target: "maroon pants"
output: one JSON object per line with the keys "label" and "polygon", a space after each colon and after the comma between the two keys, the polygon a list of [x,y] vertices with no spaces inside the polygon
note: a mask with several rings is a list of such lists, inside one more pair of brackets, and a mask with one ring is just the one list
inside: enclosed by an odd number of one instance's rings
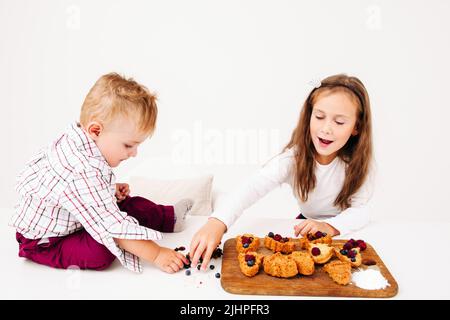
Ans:
{"label": "maroon pants", "polygon": [[[19,233],[16,233],[16,239],[19,244],[19,256],[27,258],[37,263],[46,265],[51,267],[67,269],[70,266],[76,266],[82,269],[86,269],[103,270],[110,266],[116,257],[103,245],[98,243],[84,228],[72,234],[62,237],[55,237],[49,238],[49,242],[37,245],[40,239],[31,240],[24,237]],[[142,197],[128,197],[118,204],[120,210],[137,219],[140,225],[163,232],[173,232],[175,221],[174,210],[173,206],[158,205]]]}

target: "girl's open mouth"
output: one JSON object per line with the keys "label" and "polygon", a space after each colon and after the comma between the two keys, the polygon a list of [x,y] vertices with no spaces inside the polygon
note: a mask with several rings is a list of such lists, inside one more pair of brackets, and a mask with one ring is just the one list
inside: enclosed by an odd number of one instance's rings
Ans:
{"label": "girl's open mouth", "polygon": [[319,137],[318,139],[319,139],[320,144],[322,147],[326,147],[332,143],[334,141],[323,139]]}

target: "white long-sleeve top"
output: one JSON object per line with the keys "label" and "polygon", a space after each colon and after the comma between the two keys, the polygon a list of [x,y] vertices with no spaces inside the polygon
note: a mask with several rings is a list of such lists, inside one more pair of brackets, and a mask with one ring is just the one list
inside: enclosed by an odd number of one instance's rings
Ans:
{"label": "white long-sleeve top", "polygon": [[316,162],[316,187],[309,193],[307,202],[303,202],[294,191],[294,178],[295,162],[293,149],[289,149],[271,160],[254,175],[228,195],[215,209],[211,216],[220,220],[229,228],[241,215],[243,211],[260,199],[273,189],[287,183],[291,186],[300,208],[300,212],[307,218],[324,221],[339,231],[341,235],[358,230],[368,224],[370,220],[369,208],[367,204],[373,193],[373,185],[374,181],[373,170],[371,170],[368,177],[363,185],[350,199],[350,207],[342,211],[333,204],[343,185],[345,176],[346,163],[337,156],[330,164],[324,165]]}

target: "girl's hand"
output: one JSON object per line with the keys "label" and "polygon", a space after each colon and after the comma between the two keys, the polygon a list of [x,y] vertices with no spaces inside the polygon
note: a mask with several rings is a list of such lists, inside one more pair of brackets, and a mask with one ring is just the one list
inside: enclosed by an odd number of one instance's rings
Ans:
{"label": "girl's hand", "polygon": [[195,234],[192,240],[190,245],[190,249],[191,265],[195,267],[202,256],[202,262],[201,269],[206,270],[208,264],[211,258],[212,254],[220,242],[226,230],[226,225],[218,219],[214,218],[209,218],[207,223]]}
{"label": "girl's hand", "polygon": [[324,232],[333,237],[340,234],[340,232],[336,229],[327,223],[326,222],[322,222],[310,219],[307,219],[302,222],[294,227],[295,235],[297,238],[300,233],[303,237],[304,236],[308,233],[312,233],[313,234],[317,232],[318,231]]}
{"label": "girl's hand", "polygon": [[115,195],[117,199],[117,202],[120,202],[126,198],[130,193],[129,185],[126,183],[116,183],[116,191]]}
{"label": "girl's hand", "polygon": [[164,271],[168,273],[174,273],[178,271],[184,267],[184,264],[188,264],[187,258],[182,254],[171,249],[167,248],[161,247],[157,256],[153,262],[157,267]]}

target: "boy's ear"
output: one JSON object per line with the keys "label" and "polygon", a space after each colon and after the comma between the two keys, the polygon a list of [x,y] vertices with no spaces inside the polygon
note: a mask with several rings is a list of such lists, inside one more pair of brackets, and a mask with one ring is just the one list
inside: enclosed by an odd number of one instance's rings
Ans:
{"label": "boy's ear", "polygon": [[95,141],[97,140],[103,130],[103,127],[99,122],[95,121],[91,121],[87,126],[86,130],[90,137]]}

